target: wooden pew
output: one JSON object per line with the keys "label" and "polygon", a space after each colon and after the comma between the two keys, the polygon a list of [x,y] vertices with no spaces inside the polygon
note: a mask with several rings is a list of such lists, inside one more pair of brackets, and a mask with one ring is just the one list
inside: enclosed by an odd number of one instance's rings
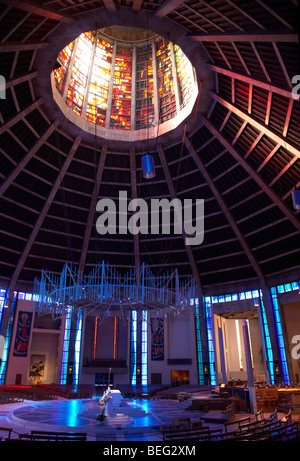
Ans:
{"label": "wooden pew", "polygon": [[64,438],[67,440],[77,440],[86,441],[87,439],[87,433],[81,432],[64,432],[44,431],[32,430],[30,434],[31,435],[35,437],[36,436],[55,437]]}
{"label": "wooden pew", "polygon": [[292,430],[285,433],[281,439],[283,441],[296,440],[300,440],[300,428],[298,429]]}
{"label": "wooden pew", "polygon": [[13,430],[12,428],[0,427],[0,433],[5,432],[6,433],[6,437],[4,437],[0,434],[0,440],[4,439],[6,440],[11,438],[11,434]]}
{"label": "wooden pew", "polygon": [[268,423],[260,428],[258,427],[248,432],[241,432],[237,431],[218,434],[212,434],[208,440],[221,441],[241,441],[245,440],[249,441],[278,440],[300,440],[300,424],[295,421],[289,424],[283,424],[279,421],[274,421],[269,423]]}
{"label": "wooden pew", "polygon": [[[259,433],[260,439],[275,440],[280,440],[282,439],[290,433],[291,433],[299,429],[299,425],[296,421],[291,423],[273,427],[268,430],[265,429],[260,435]],[[256,440],[258,439],[256,436]]]}
{"label": "wooden pew", "polygon": [[87,441],[87,434],[85,433],[66,432],[34,431],[29,434],[18,434],[19,438],[18,441]]}
{"label": "wooden pew", "polygon": [[233,425],[237,425],[241,423],[250,423],[251,421],[251,416],[247,416],[247,417],[237,420],[225,423],[223,426],[226,433],[228,432],[228,428]]}
{"label": "wooden pew", "polygon": [[165,441],[172,440],[197,440],[202,436],[206,436],[211,432],[216,433],[220,433],[222,432],[222,428],[220,428],[212,430],[209,429],[209,426],[201,426],[203,427],[191,428],[176,429],[170,430],[165,430],[161,431],[163,436],[163,440]]}
{"label": "wooden pew", "polygon": [[253,428],[260,427],[268,422],[264,419],[260,419],[260,420],[251,421],[246,423],[240,424],[238,426],[239,430],[242,431],[248,431],[252,429]]}
{"label": "wooden pew", "polygon": [[283,421],[281,422],[287,423],[292,422],[292,410],[290,409],[286,415],[281,419]]}
{"label": "wooden pew", "polygon": [[271,413],[269,417],[266,419],[269,421],[273,421],[278,419],[278,409],[275,409],[273,413]]}
{"label": "wooden pew", "polygon": [[52,441],[56,441],[56,442],[60,441],[64,442],[69,441],[82,441],[84,440],[80,437],[72,437],[72,438],[65,436],[58,436],[47,434],[49,435],[39,435],[23,434],[19,434],[19,440],[22,441],[48,441],[46,442]]}
{"label": "wooden pew", "polygon": [[235,441],[242,441],[259,440],[264,437],[273,430],[277,428],[281,428],[281,424],[280,421],[275,421],[273,422],[267,423],[261,426],[257,425],[258,426],[250,426],[248,430],[238,431],[233,432],[235,433],[227,433],[228,437],[224,437],[222,433],[220,440]]}

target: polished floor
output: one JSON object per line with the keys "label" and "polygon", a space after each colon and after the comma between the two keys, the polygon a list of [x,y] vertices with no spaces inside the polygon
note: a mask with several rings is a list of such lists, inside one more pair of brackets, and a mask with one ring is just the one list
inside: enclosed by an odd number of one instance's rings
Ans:
{"label": "polished floor", "polygon": [[[192,421],[199,419],[201,413],[187,410],[185,402],[179,404],[178,400],[166,399],[156,400],[130,399],[122,398],[120,406],[113,408],[103,422],[97,422],[96,418],[99,411],[99,396],[90,399],[70,400],[60,400],[39,402],[27,401],[3,405],[0,406],[0,427],[8,427],[13,428],[12,438],[18,438],[18,433],[29,433],[34,429],[49,431],[69,431],[86,432],[90,441],[162,441],[160,426],[172,424],[175,418],[188,418]],[[208,423],[212,427],[220,426],[218,423]]]}
{"label": "polished floor", "polygon": [[[188,410],[186,401],[181,403],[175,399],[166,399],[154,400],[122,398],[120,406],[113,408],[102,422],[97,422],[97,415],[99,411],[99,395],[89,399],[62,399],[42,402],[26,401],[0,405],[0,436],[7,436],[1,431],[1,427],[13,428],[11,438],[18,439],[18,433],[28,433],[32,430],[86,432],[88,441],[117,442],[144,441],[162,442],[162,436],[160,432],[160,426],[172,424],[175,418],[190,418],[190,421],[195,421],[204,416],[202,412]],[[222,423],[213,419],[204,423],[211,428],[221,427]],[[236,414],[237,420],[247,414]]]}

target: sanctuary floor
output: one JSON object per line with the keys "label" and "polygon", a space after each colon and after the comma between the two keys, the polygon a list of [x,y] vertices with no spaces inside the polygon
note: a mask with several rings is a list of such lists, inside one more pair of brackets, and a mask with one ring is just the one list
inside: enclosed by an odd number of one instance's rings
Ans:
{"label": "sanctuary floor", "polygon": [[49,431],[69,431],[86,432],[90,441],[134,441],[144,440],[161,441],[162,437],[159,430],[159,426],[171,424],[174,418],[184,418],[198,419],[199,415],[194,412],[185,411],[176,400],[144,400],[122,399],[122,406],[117,409],[115,415],[106,417],[103,422],[97,422],[96,417],[99,412],[98,398],[91,399],[69,400],[59,400],[35,403],[30,401],[1,405],[0,410],[0,426],[13,428],[12,438],[18,438],[18,433],[28,433],[34,429]]}
{"label": "sanctuary floor", "polygon": [[[99,396],[91,399],[60,400],[39,402],[27,401],[0,405],[0,427],[8,427],[14,429],[10,438],[17,439],[19,433],[28,433],[32,430],[87,432],[87,441],[124,441],[145,441],[162,442],[162,436],[159,430],[160,426],[172,424],[175,418],[188,418],[192,421],[198,420],[201,416],[201,412],[187,410],[184,404],[172,399],[150,400],[143,400],[122,398],[121,406],[114,409],[113,413],[105,418],[104,422],[97,422],[96,417],[99,412]],[[220,422],[205,422],[211,428],[220,427]],[[247,414],[238,414],[235,418],[239,419]]]}

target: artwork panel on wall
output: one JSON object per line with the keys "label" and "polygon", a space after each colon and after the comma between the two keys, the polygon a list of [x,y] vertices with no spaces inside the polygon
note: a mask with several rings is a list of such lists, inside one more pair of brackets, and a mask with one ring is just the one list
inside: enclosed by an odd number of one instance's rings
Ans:
{"label": "artwork panel on wall", "polygon": [[29,344],[30,334],[32,319],[32,312],[20,311],[19,312],[15,340],[13,352],[13,356],[20,357],[27,357]]}
{"label": "artwork panel on wall", "polygon": [[164,359],[164,319],[162,318],[151,318],[151,360],[159,361],[163,361]]}
{"label": "artwork panel on wall", "polygon": [[32,354],[31,357],[30,361],[30,365],[29,376],[32,377],[44,377],[45,371],[45,369],[46,355],[42,354]]}

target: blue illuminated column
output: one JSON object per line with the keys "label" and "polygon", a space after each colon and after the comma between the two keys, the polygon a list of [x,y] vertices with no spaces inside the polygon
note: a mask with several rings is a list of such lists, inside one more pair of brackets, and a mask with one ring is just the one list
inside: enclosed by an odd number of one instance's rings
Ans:
{"label": "blue illuminated column", "polygon": [[63,347],[62,360],[61,369],[60,384],[67,384],[68,364],[69,353],[70,337],[71,329],[72,313],[72,309],[73,308],[69,307],[66,314],[65,323],[64,336]]}
{"label": "blue illuminated column", "polygon": [[147,385],[148,381],[148,337],[147,318],[148,314],[145,310],[141,312],[134,311],[132,312],[131,321],[131,334],[130,349],[131,353],[130,376],[131,384],[134,385]]}
{"label": "blue illuminated column", "polygon": [[77,385],[79,383],[80,371],[81,345],[82,343],[82,327],[83,319],[81,310],[79,310],[75,317],[74,308],[69,305],[67,312],[65,322],[64,338],[61,371],[60,384],[73,384]]}
{"label": "blue illuminated column", "polygon": [[131,316],[131,322],[130,343],[130,373],[131,383],[132,385],[136,385],[137,381],[137,311],[132,311]]}
{"label": "blue illuminated column", "polygon": [[0,289],[0,333],[2,329],[3,314],[4,312],[4,307],[6,295],[6,290],[4,289]]}
{"label": "blue illuminated column", "polygon": [[275,320],[275,323],[277,335],[279,350],[280,359],[281,363],[283,378],[285,384],[290,384],[286,355],[282,325],[281,320],[278,300],[276,287],[272,287],[271,290],[272,301]]}
{"label": "blue illuminated column", "polygon": [[81,346],[82,342],[82,322],[83,324],[82,314],[81,310],[80,310],[77,315],[76,325],[75,344],[74,358],[73,379],[73,384],[78,385],[79,382],[80,370]]}
{"label": "blue illuminated column", "polygon": [[274,365],[273,354],[267,319],[261,291],[260,294],[260,308],[258,309],[260,316],[261,328],[263,335],[263,340],[265,355],[266,362],[267,366],[268,380],[271,384],[275,384]]}
{"label": "blue illuminated column", "polygon": [[[9,313],[8,323],[5,336],[4,350],[3,351],[2,358],[0,366],[0,385],[4,385],[5,381],[9,351],[11,339],[12,330],[14,318],[17,302],[17,295],[18,294],[14,293],[13,300],[11,306],[10,315]],[[0,315],[1,323],[1,330],[2,328],[3,320],[5,313],[5,301],[4,296],[1,296],[0,301],[0,307],[1,317]],[[2,289],[0,293],[4,294]]]}
{"label": "blue illuminated column", "polygon": [[242,322],[242,327],[244,342],[244,346],[246,362],[247,373],[248,383],[249,397],[251,412],[256,415],[257,412],[257,408],[256,395],[254,379],[252,366],[251,351],[250,340],[248,326],[247,322],[244,318]]}
{"label": "blue illuminated column", "polygon": [[142,311],[141,338],[141,384],[146,386],[148,382],[148,340],[147,315],[147,311]]}
{"label": "blue illuminated column", "polygon": [[210,297],[206,297],[204,298],[205,308],[205,313],[207,329],[208,343],[209,366],[210,376],[210,384],[212,385],[216,385],[216,381],[215,358],[214,344],[213,325],[213,321],[211,303],[211,299]]}
{"label": "blue illuminated column", "polygon": [[196,346],[197,352],[198,372],[199,385],[205,384],[204,371],[203,356],[202,341],[201,336],[200,321],[199,308],[199,304],[198,299],[194,299],[196,300],[191,300],[191,303],[195,302],[195,312],[196,334]]}

